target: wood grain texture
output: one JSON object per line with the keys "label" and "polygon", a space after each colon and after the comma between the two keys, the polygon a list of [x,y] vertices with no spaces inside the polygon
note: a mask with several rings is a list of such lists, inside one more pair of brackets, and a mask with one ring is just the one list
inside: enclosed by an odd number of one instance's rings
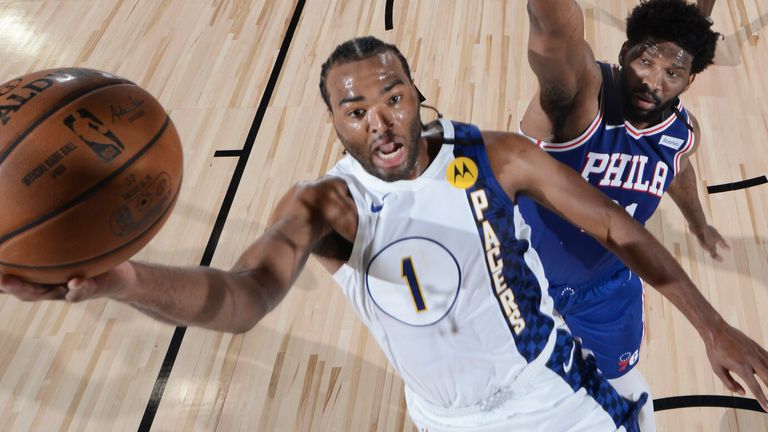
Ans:
{"label": "wood grain texture", "polygon": [[[82,66],[106,70],[127,77],[152,92],[170,112],[184,143],[186,174],[181,196],[169,223],[137,258],[172,265],[198,264],[236,164],[236,158],[213,158],[214,151],[242,149],[290,20],[296,1],[258,0],[0,0],[0,82],[33,70],[62,66]],[[473,122],[487,129],[515,130],[537,84],[525,58],[528,24],[523,0],[395,0],[392,32],[384,31],[385,0],[307,0],[211,265],[228,268],[244,248],[263,231],[270,210],[291,183],[320,176],[343,154],[318,92],[319,67],[338,42],[369,33],[398,45],[411,64],[414,79],[428,100],[450,118]],[[152,427],[158,431],[415,431],[406,413],[402,383],[329,276],[312,260],[284,302],[247,335],[231,335],[196,329],[188,329]],[[707,196],[706,186],[768,175],[768,40],[766,0],[722,0],[715,5],[713,20],[724,38],[718,49],[717,64],[701,74],[682,100],[702,124],[703,143],[693,160],[707,217],[732,244],[723,264],[714,262],[700,248],[671,201],[666,198],[648,226],[682,264],[706,296],[729,321],[766,346],[768,342],[768,321],[762,316],[768,304],[768,186]],[[174,330],[126,306],[101,300],[75,305],[55,303],[28,304],[0,296],[0,412],[4,430],[136,431]],[[729,394],[711,371],[701,342],[681,314],[649,287],[646,297],[647,334],[640,365],[657,397],[696,394]],[[659,431],[768,432],[768,415],[716,408],[689,408],[658,413]],[[623,20],[636,0],[585,0],[586,36],[598,58],[615,62],[623,39]]]}

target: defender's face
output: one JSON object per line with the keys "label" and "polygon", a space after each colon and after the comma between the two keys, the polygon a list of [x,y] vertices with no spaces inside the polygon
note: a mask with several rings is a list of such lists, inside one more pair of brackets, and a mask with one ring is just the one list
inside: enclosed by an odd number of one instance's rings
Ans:
{"label": "defender's face", "polygon": [[629,120],[644,121],[650,121],[657,118],[661,111],[669,106],[679,95],[685,91],[694,78],[691,72],[693,56],[674,43],[650,40],[629,48],[625,47],[622,51],[620,59],[622,67],[622,78],[621,82],[624,98],[625,115]]}
{"label": "defender's face", "polygon": [[416,178],[429,162],[425,143],[420,139],[421,131],[418,96],[413,84],[406,74],[398,58],[394,53],[388,51],[362,60],[333,66],[329,71],[326,80],[331,108],[330,115],[339,138],[346,149],[369,173],[386,181],[392,181]]}

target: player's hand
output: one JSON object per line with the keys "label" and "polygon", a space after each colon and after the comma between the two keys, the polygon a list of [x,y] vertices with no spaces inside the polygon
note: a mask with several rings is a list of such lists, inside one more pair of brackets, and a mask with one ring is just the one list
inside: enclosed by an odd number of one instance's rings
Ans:
{"label": "player's hand", "polygon": [[759,382],[756,378],[757,375],[763,383],[768,386],[768,352],[739,330],[723,322],[712,334],[708,341],[705,340],[706,350],[712,367],[714,371],[728,389],[741,395],[745,394],[744,387],[735,380],[730,373],[735,373],[746,385],[762,407],[764,411],[768,412],[768,402]]}
{"label": "player's hand", "polygon": [[91,278],[74,278],[65,284],[54,285],[30,283],[14,276],[0,274],[0,292],[10,294],[24,301],[59,300],[64,300],[70,302],[75,302],[102,297],[117,297],[121,288],[126,285],[124,281],[134,273],[129,262],[126,262],[105,273]]}
{"label": "player's hand", "polygon": [[723,258],[718,252],[718,246],[728,251],[730,247],[720,233],[711,225],[708,224],[700,229],[692,230],[701,245],[710,255],[714,259],[719,262],[723,262]]}
{"label": "player's hand", "polygon": [[28,283],[17,277],[8,275],[0,274],[0,292],[12,295],[23,301],[60,300],[64,299],[68,291],[66,285],[48,285]]}

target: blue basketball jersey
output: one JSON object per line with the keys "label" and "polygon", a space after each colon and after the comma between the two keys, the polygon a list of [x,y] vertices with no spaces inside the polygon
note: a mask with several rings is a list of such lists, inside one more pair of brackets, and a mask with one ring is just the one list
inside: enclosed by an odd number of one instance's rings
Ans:
{"label": "blue basketball jersey", "polygon": [[[644,129],[637,129],[622,117],[622,101],[615,66],[598,62],[603,78],[599,112],[586,131],[576,139],[562,143],[535,142],[551,156],[580,173],[583,178],[621,206],[640,223],[644,224],[656,209],[662,196],[679,170],[681,158],[694,148],[694,137],[687,112],[678,99],[670,115],[657,125]],[[582,283],[611,274],[624,266],[619,259],[590,236],[552,212],[524,197],[519,200],[519,210],[532,229],[532,243],[540,255],[550,284],[554,285]]]}

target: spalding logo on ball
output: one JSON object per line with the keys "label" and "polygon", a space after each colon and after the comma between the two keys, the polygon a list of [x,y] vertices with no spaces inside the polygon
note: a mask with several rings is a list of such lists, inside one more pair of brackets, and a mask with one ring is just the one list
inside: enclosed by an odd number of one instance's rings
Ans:
{"label": "spalding logo on ball", "polygon": [[183,160],[179,137],[171,120],[161,105],[147,92],[129,81],[101,71],[78,68],[66,68],[42,71],[25,75],[0,85],[0,272],[40,283],[61,283],[73,277],[91,277],[106,271],[135,254],[152,239],[169,216],[180,191]]}

